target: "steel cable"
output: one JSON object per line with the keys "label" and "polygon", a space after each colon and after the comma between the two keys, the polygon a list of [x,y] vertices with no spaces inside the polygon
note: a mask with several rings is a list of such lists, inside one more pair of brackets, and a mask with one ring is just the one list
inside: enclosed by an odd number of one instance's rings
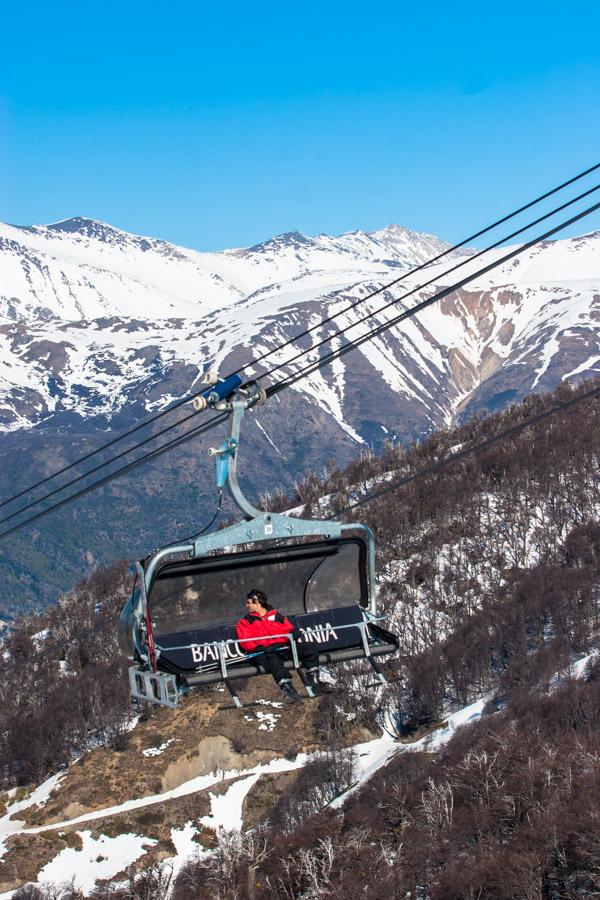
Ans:
{"label": "steel cable", "polygon": [[536,424],[557,413],[577,405],[589,399],[600,395],[600,385],[582,394],[561,403],[516,425],[510,427],[492,436],[477,444],[457,452],[391,484],[387,484],[385,488],[369,493],[338,511],[334,515],[326,517],[326,521],[339,517],[360,506],[378,499],[398,489],[419,479],[437,472],[447,466],[471,455],[479,452]]}
{"label": "steel cable", "polygon": [[[275,353],[279,352],[319,328],[356,307],[360,303],[365,302],[425,268],[435,263],[523,212],[585,177],[600,167],[599,162],[499,219],[437,255],[347,306],[318,323],[264,353],[256,359],[250,360],[231,374],[238,374],[253,366],[257,365]],[[22,497],[53,479],[79,465],[177,409],[197,396],[197,392],[178,400],[166,409],[152,416],[102,445],[8,498],[0,502],[0,508]],[[83,477],[90,474],[131,452],[135,451],[148,441],[142,441],[86,473]],[[178,425],[188,420],[192,416],[186,416],[173,425],[161,430],[148,440],[154,440]],[[51,493],[52,495],[72,484],[70,482]],[[31,504],[16,512],[15,515],[30,508]]]}
{"label": "steel cable", "polygon": [[[268,396],[273,396],[315,371],[327,365],[403,320],[413,316],[421,310],[509,260],[595,211],[600,207],[600,202],[584,210],[575,216],[532,239],[504,256],[471,274],[460,281],[437,293],[388,321],[379,325],[366,334],[288,376],[266,390]],[[0,534],[0,538],[8,536],[26,525],[52,512],[123,475],[145,462],[150,461],[217,426],[227,419],[228,413],[223,413],[148,453],[49,507],[31,516]],[[547,218],[551,213],[541,218]],[[563,204],[562,208],[570,204]]]}
{"label": "steel cable", "polygon": [[[398,298],[393,299],[378,309],[371,312],[355,322],[351,323],[334,334],[330,335],[286,361],[257,376],[257,381],[268,377],[283,368],[314,351],[334,338],[342,335],[368,320],[436,282],[462,267],[472,262],[491,250],[521,234],[548,218],[567,208],[600,189],[600,185],[596,185],[533,221],[500,239],[488,247],[471,256],[465,258],[440,275],[424,283],[413,288]],[[0,525],[12,519],[78,483],[134,451],[151,442],[196,416],[195,411],[161,430],[158,434],[149,436],[133,447],[126,449],[82,474],[59,486],[0,519]],[[412,315],[423,307],[419,305],[406,311],[406,315]],[[278,386],[267,390],[277,394],[283,388]],[[313,328],[320,327],[334,317],[330,317]],[[363,302],[368,298],[361,298],[359,302]],[[377,293],[388,288],[381,288]],[[347,308],[353,308],[356,303]]]}
{"label": "steel cable", "polygon": [[513,258],[541,241],[545,240],[567,227],[599,209],[600,203],[588,208],[575,216],[522,245],[518,248],[447,288],[435,293],[431,297],[424,300],[409,309],[404,311],[387,322],[381,324],[364,335],[342,347],[332,351],[321,359],[288,376],[275,385],[268,388],[266,392],[268,397],[273,396],[315,371],[336,360],[404,320],[410,318],[434,303],[460,289],[472,281]]}

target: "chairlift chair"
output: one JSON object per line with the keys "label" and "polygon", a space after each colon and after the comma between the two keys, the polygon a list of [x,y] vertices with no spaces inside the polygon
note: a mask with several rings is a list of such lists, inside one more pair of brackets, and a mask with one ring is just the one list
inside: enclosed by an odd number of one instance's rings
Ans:
{"label": "chairlift chair", "polygon": [[[220,447],[209,451],[216,459],[218,488],[227,487],[245,519],[228,527],[156,551],[135,566],[134,589],[122,611],[119,625],[121,650],[136,663],[128,670],[132,697],[175,708],[179,695],[196,686],[224,682],[237,707],[243,705],[234,687],[234,680],[264,674],[260,653],[245,654],[234,625],[241,618],[247,592],[258,587],[300,629],[302,639],[318,645],[320,665],[361,658],[368,659],[382,684],[387,682],[375,659],[398,650],[398,638],[381,626],[376,605],[374,536],[368,525],[303,519],[289,515],[262,511],[254,507],[241,492],[237,476],[237,451],[243,413],[265,401],[265,392],[253,383],[242,386],[238,375],[219,381],[211,377],[211,386],[194,401],[198,410],[208,406],[229,412],[229,436]],[[285,667],[297,670],[310,696],[312,692],[299,662],[297,644],[292,635],[285,634],[292,654]]]}

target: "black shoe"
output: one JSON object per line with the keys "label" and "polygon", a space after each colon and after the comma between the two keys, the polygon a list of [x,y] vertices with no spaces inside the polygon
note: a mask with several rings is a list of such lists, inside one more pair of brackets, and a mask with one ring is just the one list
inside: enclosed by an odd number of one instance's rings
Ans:
{"label": "black shoe", "polygon": [[299,693],[298,693],[290,680],[285,680],[280,682],[279,683],[279,687],[282,692],[287,700],[293,703],[297,703],[303,701]]}

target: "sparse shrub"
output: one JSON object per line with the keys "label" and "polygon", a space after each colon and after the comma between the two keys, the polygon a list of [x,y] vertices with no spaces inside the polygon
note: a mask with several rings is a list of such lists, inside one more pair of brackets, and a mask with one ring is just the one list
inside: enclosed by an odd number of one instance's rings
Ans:
{"label": "sparse shrub", "polygon": [[127,749],[129,742],[129,732],[119,727],[114,730],[114,734],[109,739],[109,746],[116,752],[123,752]]}
{"label": "sparse shrub", "polygon": [[[105,571],[97,573],[62,597],[61,602],[44,613],[24,622],[9,638],[9,646],[15,649],[0,655],[0,756],[3,762],[0,783],[5,785],[38,783],[50,773],[69,763],[75,754],[101,739],[109,743],[131,718],[131,708],[127,680],[123,676],[126,665],[119,655],[114,621],[131,584],[122,564],[116,564]],[[32,641],[30,635],[47,632],[42,643]],[[70,662],[65,673],[58,663],[65,658]]]}
{"label": "sparse shrub", "polygon": [[277,837],[267,827],[259,827],[248,834],[241,834],[237,832],[219,832],[217,847],[210,857],[199,859],[190,859],[180,872],[173,887],[171,900],[250,900],[258,895],[261,883],[257,876],[257,870],[276,850]]}
{"label": "sparse shrub", "polygon": [[26,885],[18,889],[12,894],[13,900],[84,900],[85,895],[73,886],[73,881],[63,883],[58,885],[48,884],[37,885],[31,884]]}
{"label": "sparse shrub", "polygon": [[269,815],[269,825],[277,832],[291,833],[322,810],[334,799],[350,787],[354,781],[355,757],[352,747],[343,749],[332,749],[316,755],[314,759],[301,769],[293,786],[277,804]]}
{"label": "sparse shrub", "polygon": [[13,900],[48,900],[48,896],[47,893],[37,886],[33,884],[28,884],[16,890],[12,895]]}
{"label": "sparse shrub", "polygon": [[[600,408],[592,402],[540,426],[508,439],[437,474],[427,476],[360,508],[356,514],[376,531],[382,601],[401,642],[402,678],[387,689],[366,694],[360,665],[338,666],[342,694],[323,698],[315,708],[316,728],[331,752],[309,764],[271,815],[274,833],[263,852],[244,844],[249,836],[221,836],[218,852],[205,860],[192,860],[180,874],[172,898],[321,897],[334,900],[347,897],[500,898],[508,896],[567,898],[600,894],[600,844],[595,799],[600,781],[600,661],[592,661],[584,680],[567,679],[548,695],[547,682],[593,645],[599,631],[600,545],[600,492],[597,443],[589,437],[598,431]],[[14,656],[0,661],[0,757],[6,762],[5,783],[36,781],[98,736],[108,739],[129,712],[125,683],[114,665],[114,637],[99,633],[80,636],[82,609],[90,622],[94,588],[82,586],[77,597],[14,630]],[[564,385],[552,396],[530,398],[520,406],[433,436],[410,448],[388,446],[381,458],[367,454],[344,472],[331,466],[323,478],[312,474],[297,485],[294,499],[280,493],[272,502],[282,510],[302,501],[320,515],[317,498],[332,493],[331,513],[343,507],[375,477],[405,475],[440,461],[454,445],[479,441],[574,394]],[[495,715],[461,732],[438,754],[401,753],[349,799],[342,814],[322,809],[352,782],[353,762],[342,747],[357,724],[373,728],[385,715],[398,734],[433,725],[445,712],[496,689]],[[30,637],[49,624],[53,638],[44,649],[44,706],[39,703],[36,647]],[[63,680],[50,664],[65,656],[76,676],[66,697]],[[104,587],[103,613],[111,610],[112,588]],[[147,898],[163,888],[148,875]],[[116,892],[96,897],[134,897]]]}

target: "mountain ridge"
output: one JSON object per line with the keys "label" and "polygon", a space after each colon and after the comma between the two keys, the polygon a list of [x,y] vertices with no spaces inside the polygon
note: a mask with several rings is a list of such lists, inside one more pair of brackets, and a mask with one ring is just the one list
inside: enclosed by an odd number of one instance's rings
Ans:
{"label": "mountain ridge", "polygon": [[[387,322],[399,311],[482,267],[464,251],[388,290],[383,286],[406,272],[408,250],[413,268],[449,245],[393,225],[371,233],[357,232],[290,241],[206,254],[158,242],[147,249],[144,239],[118,232],[115,245],[76,232],[94,220],[80,219],[49,232],[0,226],[0,441],[6,464],[0,475],[0,496],[5,498],[91,450],[197,388],[206,366],[226,374],[269,352],[264,367],[251,365],[244,374],[258,378],[268,366],[282,364],[276,379],[295,371],[292,347],[280,353],[276,348],[307,328],[316,329],[300,342],[314,360],[323,350]],[[288,486],[310,469],[318,471],[333,457],[344,466],[363,448],[382,449],[388,440],[406,443],[540,391],[593,375],[600,367],[600,231],[543,244],[487,274],[324,369],[312,373],[249,418],[243,434],[242,475],[255,499],[278,484]],[[166,455],[151,466],[95,494],[94,505],[81,501],[13,537],[0,567],[4,585],[0,616],[24,604],[46,604],[90,566],[139,553],[195,526],[213,504],[212,474],[194,445]],[[402,301],[402,296],[430,279],[431,284]],[[506,248],[490,251],[486,259],[501,259]],[[50,556],[57,564],[51,573],[43,561]],[[158,505],[151,500],[150,486],[162,497]],[[339,319],[321,326],[323,318],[339,313]],[[378,296],[364,301],[370,292],[384,288]],[[448,263],[462,267],[448,275]],[[370,313],[369,324],[355,324]],[[337,331],[355,325],[342,337]]]}

